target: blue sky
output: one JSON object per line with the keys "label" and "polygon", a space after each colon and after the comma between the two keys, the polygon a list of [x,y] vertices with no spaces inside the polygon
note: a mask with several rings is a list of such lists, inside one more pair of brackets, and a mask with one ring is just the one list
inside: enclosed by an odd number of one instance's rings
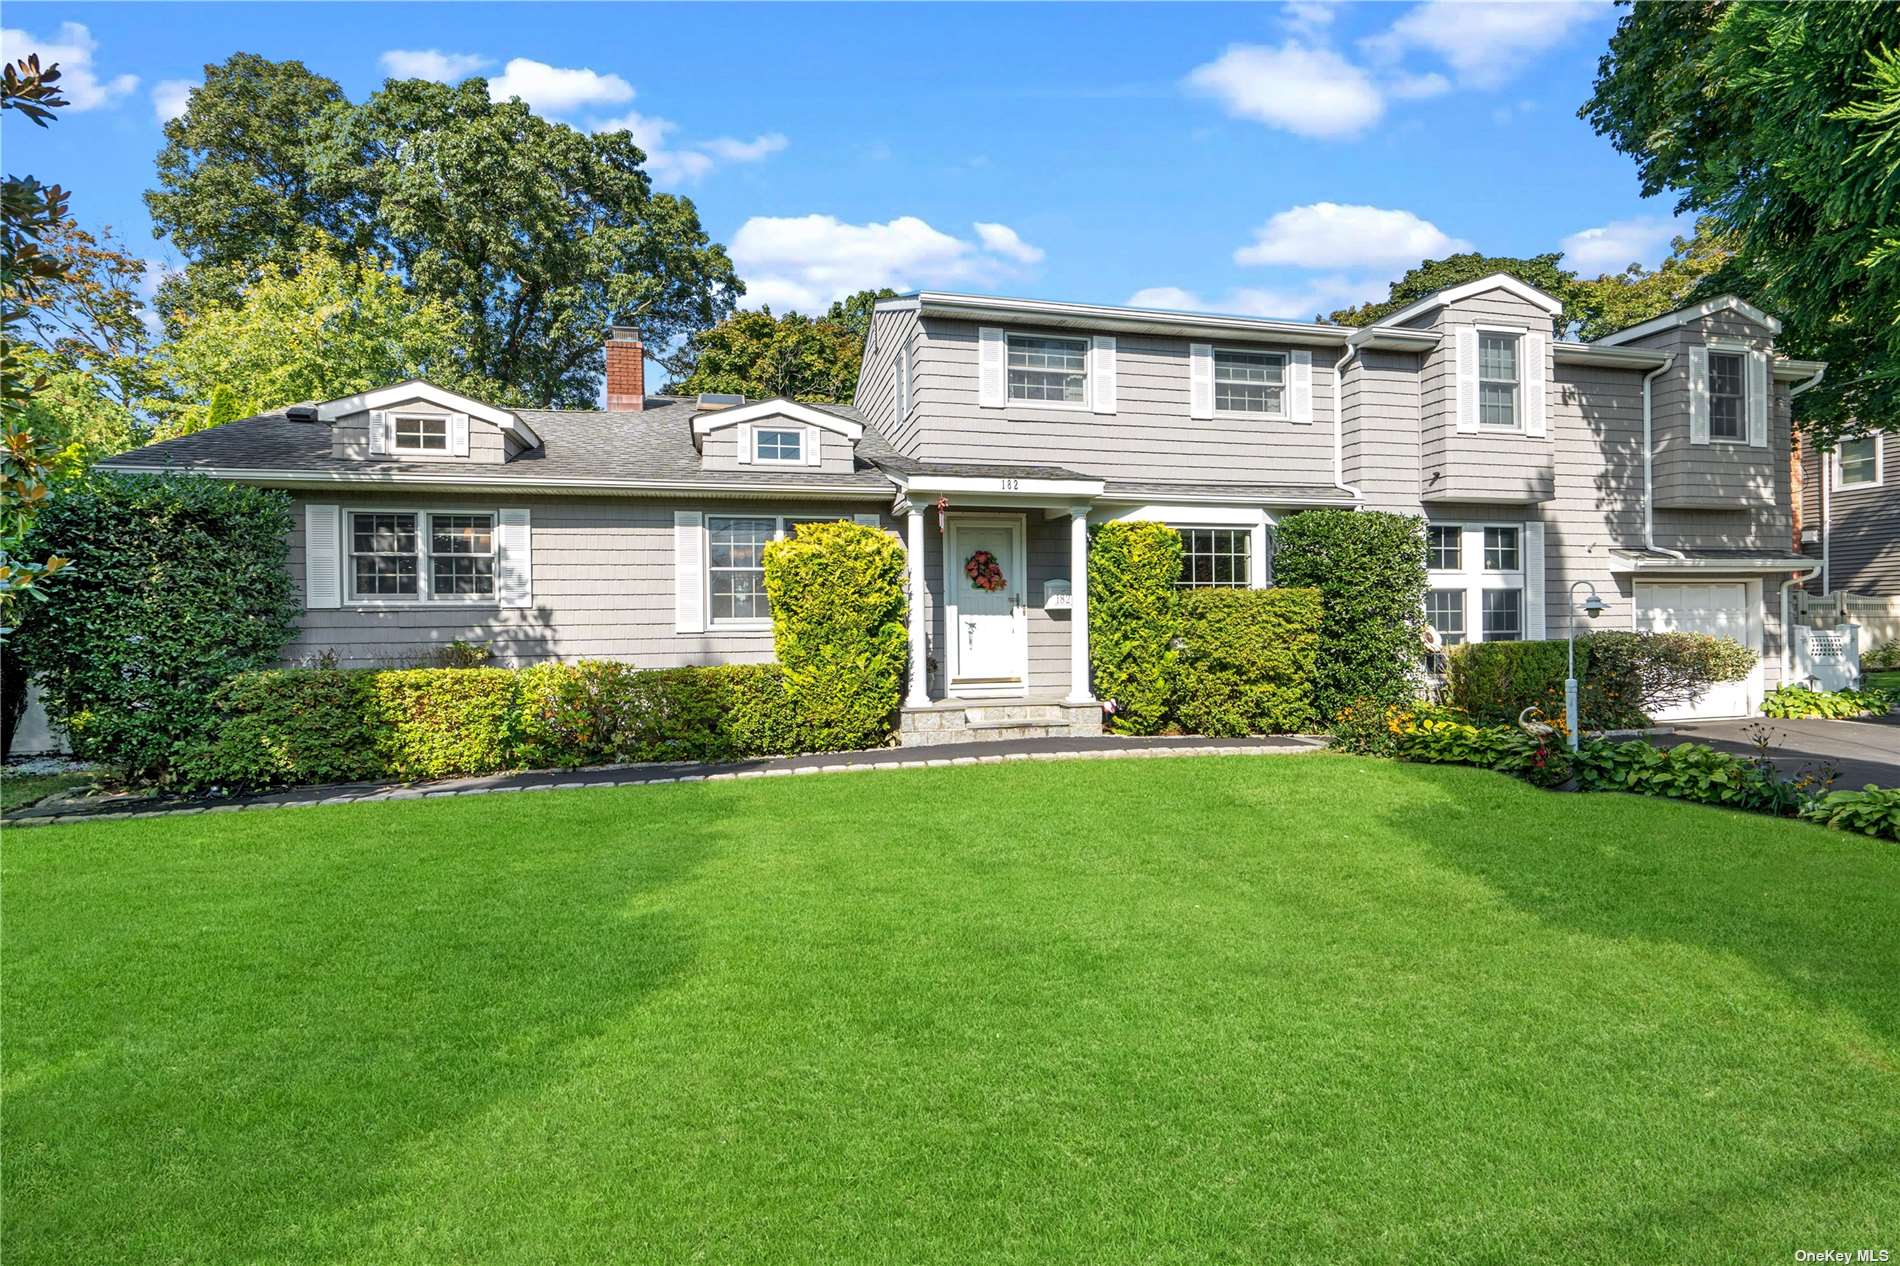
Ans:
{"label": "blue sky", "polygon": [[626,126],[651,153],[657,184],[694,198],[709,234],[728,245],[756,303],[810,309],[861,286],[931,287],[1303,317],[1371,296],[1418,258],[1469,246],[1506,255],[1570,247],[1573,264],[1590,273],[1661,258],[1673,224],[1667,202],[1639,199],[1633,167],[1575,117],[1616,17],[1601,3],[1300,3],[1281,5],[767,5],[55,4],[13,0],[5,9],[5,57],[37,49],[64,62],[72,108],[46,133],[6,114],[5,168],[67,185],[82,224],[111,225],[160,266],[178,261],[151,233],[140,195],[150,184],[164,115],[178,110],[205,65],[240,50],[303,61],[361,100],[393,71],[452,79],[480,72],[549,116],[585,128]]}

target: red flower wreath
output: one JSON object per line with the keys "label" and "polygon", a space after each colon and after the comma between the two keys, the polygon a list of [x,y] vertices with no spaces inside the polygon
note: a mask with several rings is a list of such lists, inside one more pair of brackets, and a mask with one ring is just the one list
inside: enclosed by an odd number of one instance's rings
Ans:
{"label": "red flower wreath", "polygon": [[986,550],[976,550],[964,564],[965,574],[977,588],[991,593],[1003,590],[1007,583],[999,563],[993,554]]}

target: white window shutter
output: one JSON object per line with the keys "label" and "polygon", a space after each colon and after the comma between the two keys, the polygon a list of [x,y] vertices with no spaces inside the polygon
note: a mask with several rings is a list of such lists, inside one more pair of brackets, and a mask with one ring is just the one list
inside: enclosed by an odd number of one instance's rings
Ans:
{"label": "white window shutter", "polygon": [[739,423],[736,429],[736,461],[741,464],[751,464],[753,457],[752,426],[746,423]]}
{"label": "white window shutter", "polygon": [[1751,447],[1765,447],[1768,443],[1768,422],[1770,407],[1769,366],[1767,353],[1757,350],[1748,352],[1747,363],[1746,398],[1747,442]]}
{"label": "white window shutter", "polygon": [[1114,414],[1117,410],[1117,364],[1116,337],[1098,335],[1093,337],[1090,364],[1090,393],[1092,412],[1099,414]]}
{"label": "white window shutter", "polygon": [[1455,330],[1454,398],[1456,431],[1463,433],[1474,433],[1479,430],[1478,385],[1478,357],[1479,333],[1474,326],[1458,326]]}
{"label": "white window shutter", "polygon": [[1547,395],[1546,372],[1546,336],[1540,332],[1529,332],[1524,335],[1521,346],[1520,376],[1524,400],[1525,434],[1529,437],[1544,438],[1547,433],[1546,411]]}
{"label": "white window shutter", "polygon": [[1190,417],[1196,419],[1211,419],[1214,415],[1214,382],[1213,349],[1210,344],[1196,343],[1190,345],[1189,365],[1190,375]]}
{"label": "white window shutter", "polygon": [[1288,394],[1289,404],[1288,415],[1291,422],[1297,424],[1311,424],[1313,420],[1312,353],[1310,349],[1297,348],[1292,350],[1288,363],[1289,375]]}
{"label": "white window shutter", "polygon": [[450,415],[448,422],[450,449],[452,455],[458,457],[467,457],[469,453],[469,416],[463,412]]}
{"label": "white window shutter", "polygon": [[979,406],[987,408],[1002,408],[1007,403],[1007,374],[1006,370],[1007,350],[1005,330],[992,327],[980,327],[979,332]]}
{"label": "white window shutter", "polygon": [[305,606],[310,609],[340,608],[342,584],[341,569],[340,508],[336,505],[308,504],[306,508],[305,537]]}
{"label": "white window shutter", "polygon": [[804,429],[803,449],[807,466],[818,467],[821,463],[821,429],[814,425],[807,425]]}
{"label": "white window shutter", "polygon": [[533,606],[532,571],[532,535],[530,510],[524,508],[503,508],[498,513],[498,529],[496,533],[496,592],[501,606],[523,608]]}
{"label": "white window shutter", "polygon": [[897,362],[897,376],[895,398],[895,422],[900,427],[907,421],[910,411],[911,381],[911,357],[909,347],[900,350]]}
{"label": "white window shutter", "polygon": [[702,526],[703,517],[700,511],[675,511],[674,519],[675,632],[700,633],[705,629],[705,571]]}
{"label": "white window shutter", "polygon": [[369,453],[373,455],[384,455],[389,451],[387,414],[380,412],[370,412],[368,416],[367,429]]}
{"label": "white window shutter", "polygon": [[1544,525],[1540,520],[1523,524],[1521,545],[1524,574],[1524,614],[1525,624],[1524,639],[1529,640],[1543,640],[1546,636],[1546,623]]}
{"label": "white window shutter", "polygon": [[1692,444],[1705,445],[1710,444],[1710,406],[1708,364],[1708,350],[1699,346],[1688,349],[1688,384],[1690,399],[1690,438]]}

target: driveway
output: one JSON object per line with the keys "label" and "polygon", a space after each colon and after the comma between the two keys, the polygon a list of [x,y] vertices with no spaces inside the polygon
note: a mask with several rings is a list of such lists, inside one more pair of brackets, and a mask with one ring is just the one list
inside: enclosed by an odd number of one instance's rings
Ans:
{"label": "driveway", "polygon": [[1851,721],[1757,719],[1679,723],[1669,733],[1653,736],[1651,741],[1664,746],[1685,738],[1705,743],[1720,750],[1751,756],[1756,753],[1756,735],[1766,733],[1770,757],[1784,774],[1796,774],[1830,763],[1838,772],[1835,789],[1857,789],[1869,783],[1885,787],[1900,786],[1900,715]]}

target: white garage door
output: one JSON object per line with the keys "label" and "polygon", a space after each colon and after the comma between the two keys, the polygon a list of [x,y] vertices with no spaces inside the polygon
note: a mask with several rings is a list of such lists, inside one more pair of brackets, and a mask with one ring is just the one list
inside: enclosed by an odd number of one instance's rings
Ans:
{"label": "white garage door", "polygon": [[[1709,583],[1642,583],[1633,587],[1638,632],[1688,632],[1730,637],[1759,655],[1762,649],[1759,582],[1740,581]],[[1762,698],[1762,670],[1759,661],[1746,680],[1715,685],[1688,705],[1657,712],[1654,719],[1661,721],[1744,717],[1757,714]]]}

